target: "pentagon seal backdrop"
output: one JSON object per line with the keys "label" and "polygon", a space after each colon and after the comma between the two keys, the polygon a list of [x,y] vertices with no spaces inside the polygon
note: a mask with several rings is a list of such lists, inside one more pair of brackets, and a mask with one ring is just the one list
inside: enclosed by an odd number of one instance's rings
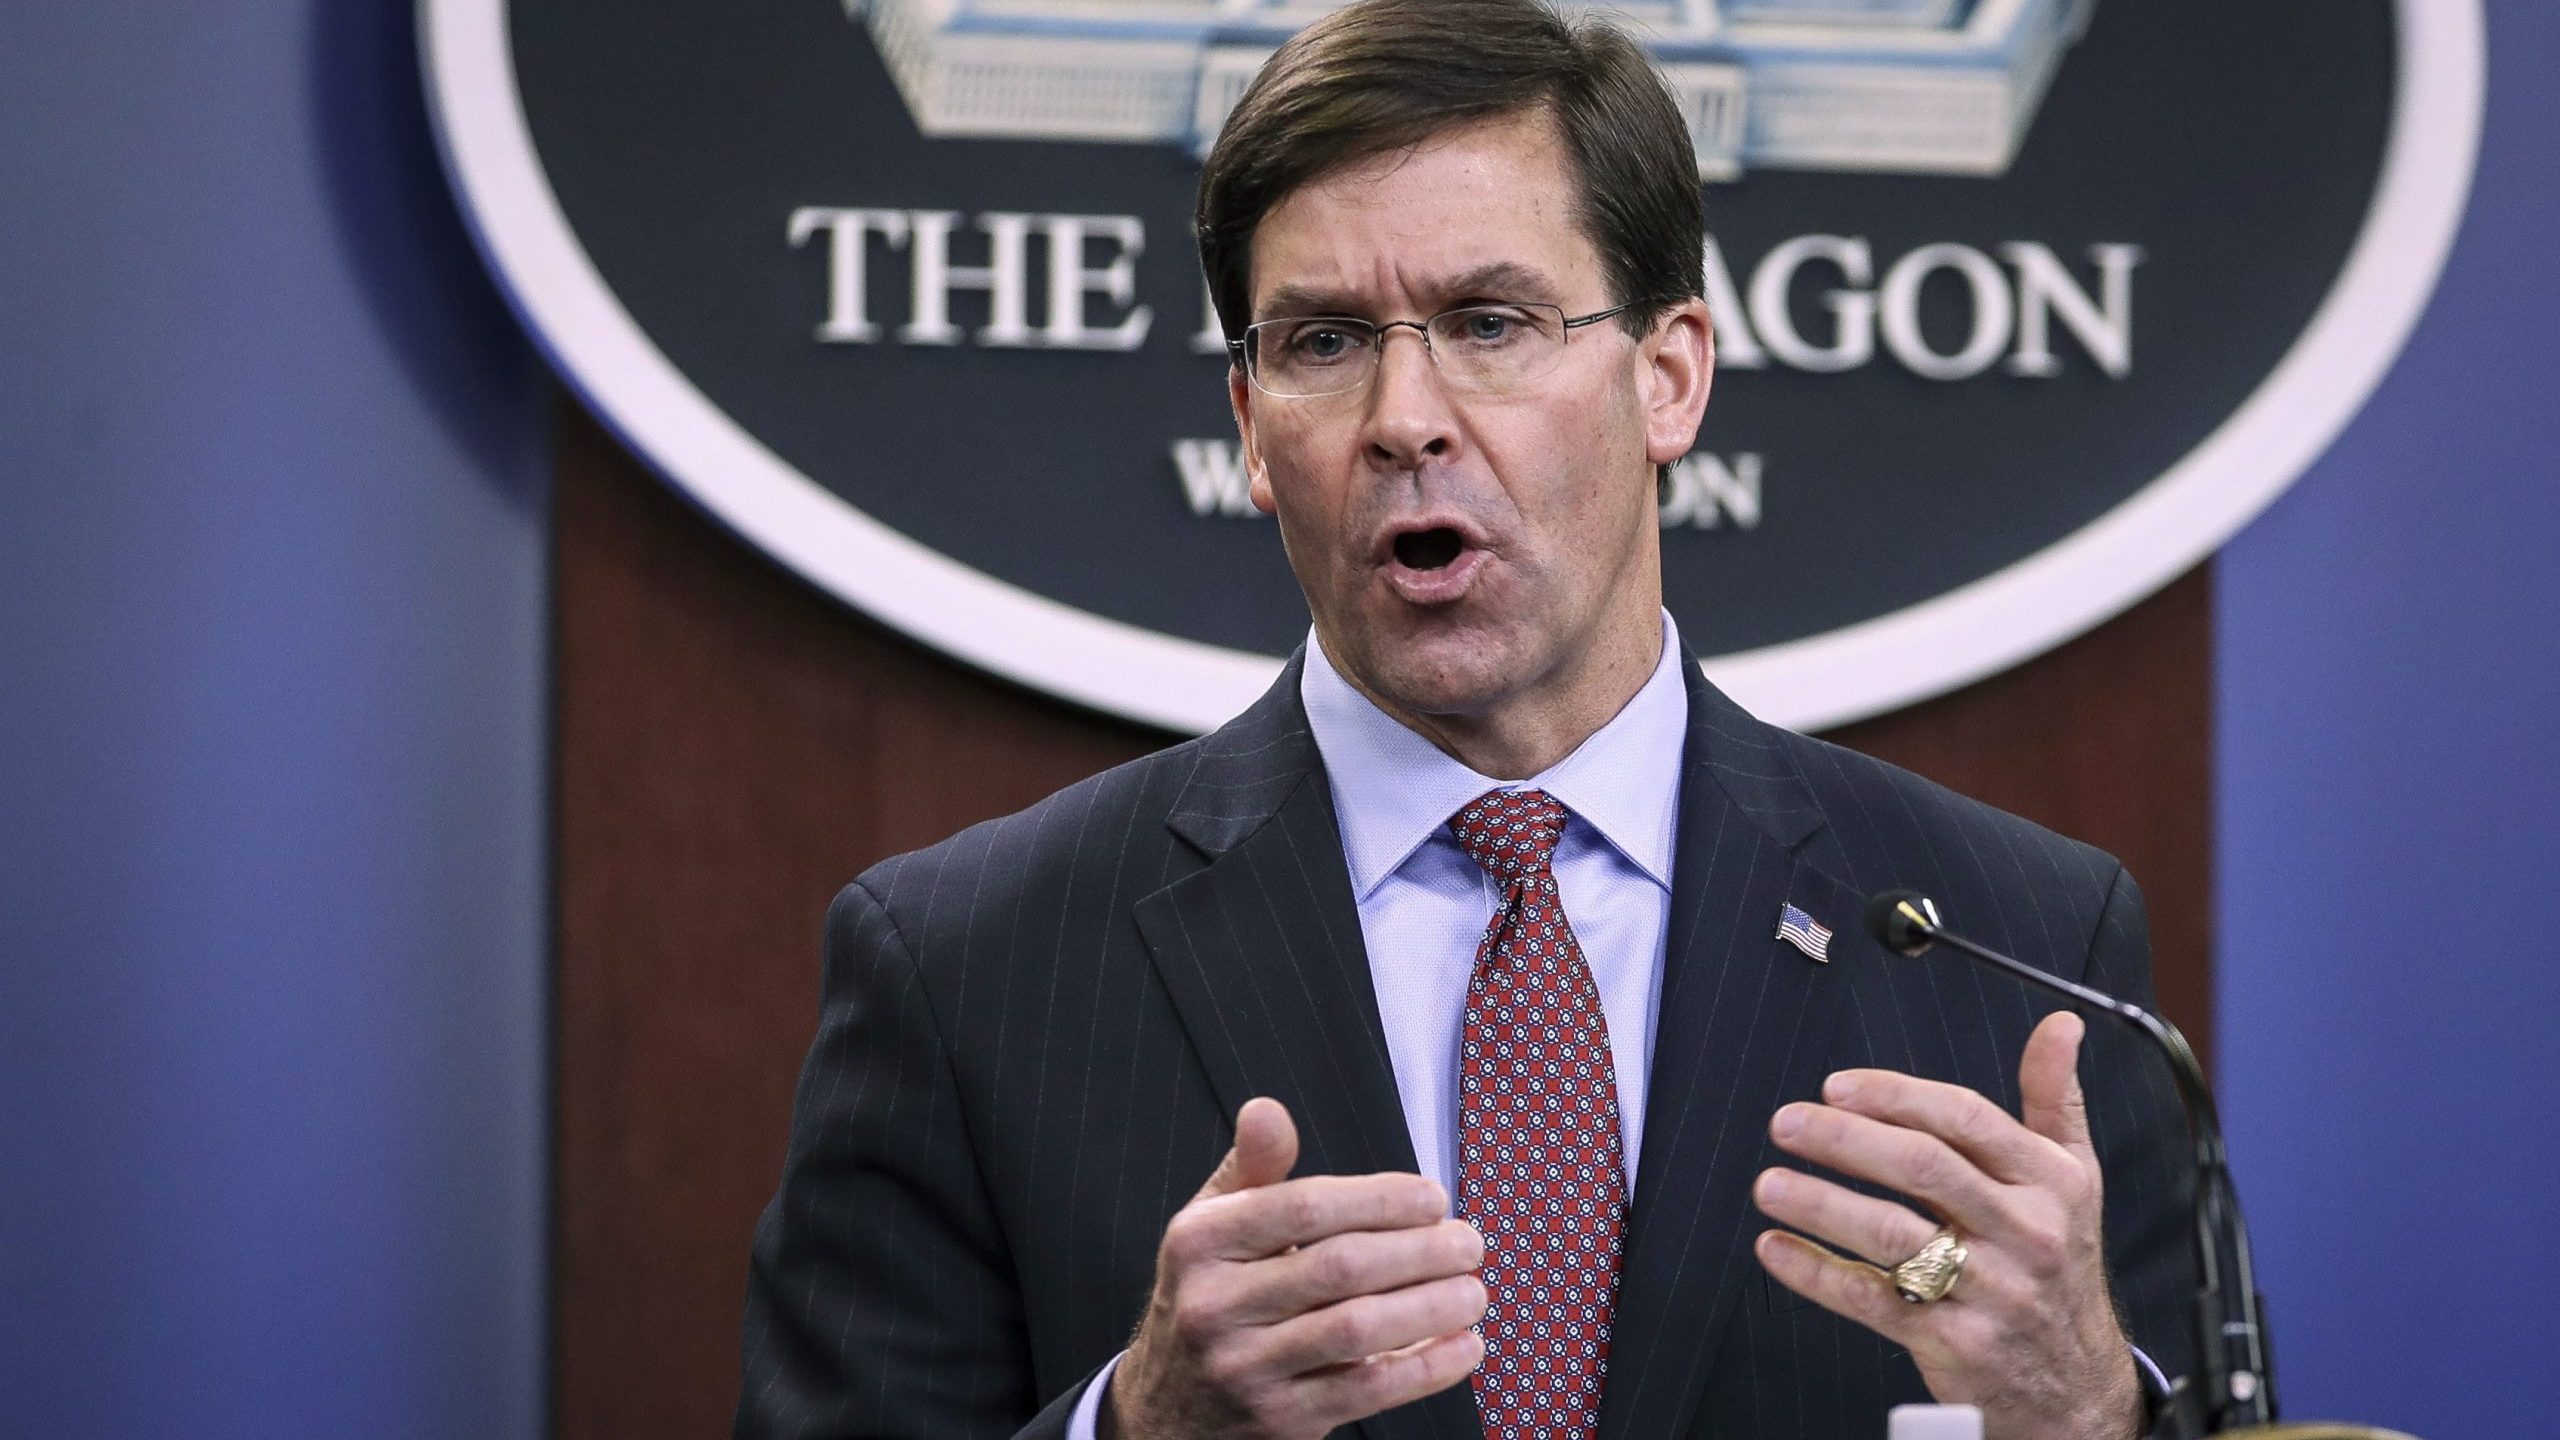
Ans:
{"label": "pentagon seal backdrop", "polygon": [[[2482,85],[2474,0],[1689,0],[1613,7],[1645,35],[1689,118],[1707,197],[1720,373],[1704,429],[1662,507],[1667,602],[1716,679],[1773,721],[1812,728],[1895,708],[2012,664],[2114,615],[2199,560],[2292,481],[2363,402],[2423,308],[2467,197]],[[1330,5],[1188,0],[768,0],[713,8],[682,0],[422,0],[430,88],[459,193],[501,280],[572,386],[651,463],[723,521],[822,587],[959,658],[1094,707],[1180,729],[1209,728],[1258,694],[1308,622],[1273,529],[1245,504],[1218,339],[1187,228],[1200,155],[1260,60]]]}

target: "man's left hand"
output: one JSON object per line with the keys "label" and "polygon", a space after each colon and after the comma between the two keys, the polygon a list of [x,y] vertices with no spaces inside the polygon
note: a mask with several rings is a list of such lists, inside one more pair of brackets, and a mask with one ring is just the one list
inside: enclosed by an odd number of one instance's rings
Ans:
{"label": "man's left hand", "polygon": [[[1828,1077],[1820,1104],[1790,1104],[1773,1116],[1772,1136],[1791,1155],[1899,1192],[1912,1206],[1878,1199],[1799,1171],[1774,1167],[1757,1177],[1754,1200],[1769,1217],[1834,1248],[1776,1229],[1761,1234],[1755,1252],[1768,1271],[1790,1289],[1908,1349],[1937,1400],[1980,1406],[1990,1440],[2123,1440],[2141,1433],[2143,1402],[2131,1347],[2118,1322],[2105,1272],[2100,1165],[2092,1145],[2076,1069],[2083,1022],[2060,1011],[2038,1025],[2026,1044],[2020,1072],[2024,1124],[1976,1091],[1886,1070],[1848,1070]],[[1887,1272],[1931,1240],[1942,1220],[1968,1252],[1959,1280],[1943,1299],[1920,1305],[1902,1300]]]}

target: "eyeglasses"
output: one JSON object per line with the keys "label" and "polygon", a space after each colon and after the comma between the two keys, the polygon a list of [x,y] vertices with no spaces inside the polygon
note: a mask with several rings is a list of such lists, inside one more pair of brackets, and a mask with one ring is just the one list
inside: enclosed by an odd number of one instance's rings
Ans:
{"label": "eyeglasses", "polygon": [[1387,332],[1401,327],[1417,330],[1441,376],[1456,389],[1496,394],[1530,385],[1556,369],[1572,330],[1613,318],[1643,302],[1633,301],[1578,317],[1566,317],[1560,307],[1538,303],[1489,303],[1452,308],[1422,321],[1400,320],[1381,324],[1344,316],[1287,317],[1254,323],[1228,349],[1257,389],[1280,398],[1316,398],[1364,388],[1377,371]]}

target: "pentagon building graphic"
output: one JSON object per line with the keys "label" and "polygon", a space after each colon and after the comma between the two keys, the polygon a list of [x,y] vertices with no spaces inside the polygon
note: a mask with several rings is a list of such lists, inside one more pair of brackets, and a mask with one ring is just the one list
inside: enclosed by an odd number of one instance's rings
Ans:
{"label": "pentagon building graphic", "polygon": [[[1750,167],[1984,175],[2004,173],[2017,152],[2066,49],[2082,35],[2098,0],[1639,0],[1600,8],[1632,25],[1670,81],[1690,126],[1703,179],[1732,178]],[[1293,0],[845,0],[848,13],[866,23],[910,111],[924,135],[1180,144],[1204,154],[1246,83],[1277,45],[1339,4]]]}

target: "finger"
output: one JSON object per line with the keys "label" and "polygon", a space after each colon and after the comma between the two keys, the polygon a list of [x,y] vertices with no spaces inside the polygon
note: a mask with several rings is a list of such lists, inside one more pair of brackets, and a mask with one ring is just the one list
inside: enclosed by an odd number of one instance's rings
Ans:
{"label": "finger", "polygon": [[1767,1272],[1794,1293],[1910,1349],[1910,1334],[1918,1328],[1920,1308],[1902,1301],[1883,1272],[1832,1252],[1811,1241],[1782,1231],[1770,1230],[1759,1235],[1753,1250]]}
{"label": "finger", "polygon": [[1241,1107],[1236,1118],[1234,1143],[1194,1198],[1230,1194],[1283,1181],[1297,1160],[1298,1142],[1294,1121],[1284,1104],[1268,1097],[1254,1097]]}
{"label": "finger", "polygon": [[2009,1184],[2032,1184],[2052,1174],[2058,1159],[2050,1142],[2008,1114],[2001,1106],[1971,1088],[1886,1070],[1860,1069],[1836,1072],[1825,1081],[1822,1098],[1829,1104],[1891,1124],[1928,1133],[1946,1142],[1991,1177]]}
{"label": "finger", "polygon": [[1782,1107],[1773,1118],[1771,1132],[1779,1146],[1798,1157],[1883,1186],[1920,1201],[1944,1219],[1975,1235],[2007,1233],[2011,1226],[1998,1183],[1938,1136],[1826,1105],[1799,1102]]}
{"label": "finger", "polygon": [[1936,1232],[1938,1226],[1901,1205],[1858,1193],[1821,1178],[1782,1169],[1765,1170],[1753,1187],[1755,1202],[1771,1219],[1807,1234],[1835,1248],[1860,1256],[1880,1267],[1890,1267],[1912,1257]]}
{"label": "finger", "polygon": [[1272,1324],[1354,1296],[1382,1293],[1433,1280],[1475,1273],[1482,1264],[1484,1246],[1474,1226],[1456,1219],[1444,1219],[1435,1224],[1388,1231],[1357,1231],[1333,1235],[1250,1267],[1253,1275],[1234,1300],[1234,1316],[1245,1324]]}
{"label": "finger", "polygon": [[1179,1218],[1187,1254],[1199,1259],[1260,1260],[1337,1235],[1365,1231],[1394,1231],[1435,1224],[1448,1216],[1447,1192],[1428,1178],[1406,1172],[1355,1176],[1309,1176],[1204,1199]]}
{"label": "finger", "polygon": [[2095,1156],[2077,1064],[2086,1026],[2076,1014],[2061,1010],[2046,1017],[2031,1033],[2022,1056],[2020,1072],[2023,1117],[2028,1128],[2083,1159],[2094,1162]]}
{"label": "finger", "polygon": [[1309,1391],[1309,1410],[1320,1417],[1318,1424],[1337,1427],[1434,1394],[1466,1379],[1482,1362],[1485,1352],[1481,1335],[1470,1328],[1316,1372],[1303,1380]]}
{"label": "finger", "polygon": [[1467,1275],[1439,1279],[1381,1294],[1352,1297],[1263,1330],[1267,1373],[1296,1376],[1325,1367],[1390,1352],[1463,1330],[1478,1323],[1487,1311],[1488,1293],[1480,1278]]}

